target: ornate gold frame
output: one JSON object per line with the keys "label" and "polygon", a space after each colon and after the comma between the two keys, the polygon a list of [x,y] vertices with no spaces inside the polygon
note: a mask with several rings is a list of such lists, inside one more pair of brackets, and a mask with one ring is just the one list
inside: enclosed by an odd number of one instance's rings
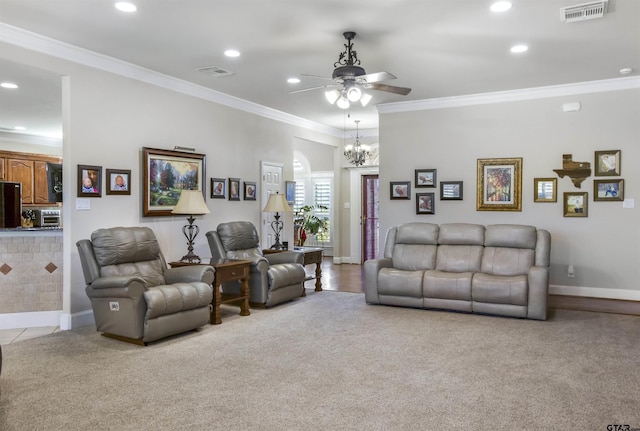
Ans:
{"label": "ornate gold frame", "polygon": [[521,211],[522,207],[522,158],[499,158],[495,159],[477,159],[477,211]]}

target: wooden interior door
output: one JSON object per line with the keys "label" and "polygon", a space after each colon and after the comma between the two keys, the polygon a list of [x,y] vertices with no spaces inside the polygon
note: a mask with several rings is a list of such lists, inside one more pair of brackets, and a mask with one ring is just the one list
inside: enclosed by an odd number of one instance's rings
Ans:
{"label": "wooden interior door", "polygon": [[362,244],[361,263],[370,259],[375,259],[378,257],[379,243],[379,176],[377,175],[362,175],[362,205],[361,224],[362,232],[361,236],[362,240]]}

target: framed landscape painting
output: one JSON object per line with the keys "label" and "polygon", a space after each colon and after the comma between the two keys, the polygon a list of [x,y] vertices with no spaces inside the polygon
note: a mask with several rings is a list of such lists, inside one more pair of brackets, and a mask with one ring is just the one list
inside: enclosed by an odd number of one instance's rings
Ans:
{"label": "framed landscape painting", "polygon": [[205,169],[206,163],[204,154],[148,148],[143,147],[143,184],[144,188],[143,195],[143,216],[170,216],[172,211],[179,199],[182,190],[200,190],[205,197]]}
{"label": "framed landscape painting", "polygon": [[522,206],[521,195],[522,169],[522,158],[499,158],[495,159],[477,159],[477,210],[482,211],[521,211]]}

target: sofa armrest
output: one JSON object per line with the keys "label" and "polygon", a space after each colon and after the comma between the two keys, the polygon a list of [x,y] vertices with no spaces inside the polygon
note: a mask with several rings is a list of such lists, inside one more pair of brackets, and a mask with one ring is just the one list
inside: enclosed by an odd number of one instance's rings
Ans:
{"label": "sofa armrest", "polygon": [[215,270],[212,266],[206,265],[191,265],[167,269],[164,274],[166,284],[172,284],[182,282],[203,282],[210,285],[213,283]]}
{"label": "sofa armrest", "polygon": [[365,299],[368,304],[379,304],[378,287],[377,282],[380,269],[392,267],[392,259],[386,258],[383,259],[365,260],[364,267],[365,284],[364,282]]}
{"label": "sofa armrest", "polygon": [[125,298],[136,299],[141,298],[146,289],[146,285],[143,279],[138,276],[113,276],[111,277],[105,277],[97,279],[86,287],[86,292],[89,298]]}
{"label": "sofa armrest", "polygon": [[304,255],[302,252],[292,251],[285,251],[287,252],[282,252],[265,254],[264,256],[268,261],[270,265],[286,263],[295,263],[304,264]]}
{"label": "sofa armrest", "polygon": [[528,297],[527,318],[541,320],[547,320],[547,314],[548,291],[549,279],[549,268],[547,267],[535,266],[530,268],[528,275],[528,287],[529,285]]}

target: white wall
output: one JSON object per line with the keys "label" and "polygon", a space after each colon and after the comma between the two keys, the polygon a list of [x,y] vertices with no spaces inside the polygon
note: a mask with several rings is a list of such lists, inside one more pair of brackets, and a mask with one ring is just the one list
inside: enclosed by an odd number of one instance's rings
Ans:
{"label": "white wall", "polygon": [[[391,227],[403,222],[420,221],[437,223],[464,222],[485,224],[508,223],[528,224],[550,230],[552,238],[551,292],[582,295],[640,299],[640,220],[638,212],[640,207],[640,90],[634,89],[532,100],[380,114],[381,236]],[[569,178],[558,179],[558,201],[554,203],[533,203],[533,179],[537,177],[558,177],[552,170],[562,168],[562,154],[573,154],[573,160],[590,162],[594,168],[594,150],[621,150],[621,176],[624,180],[626,198],[635,199],[636,209],[623,209],[622,202],[593,202],[593,175],[583,182],[581,188],[574,187]],[[478,158],[523,157],[522,212],[476,211],[476,166]],[[437,169],[437,181],[464,180],[464,201],[439,201],[439,189],[414,189],[414,169]],[[586,191],[589,197],[588,218],[563,218],[562,192]],[[415,191],[436,193],[435,215],[415,215]],[[389,200],[389,181],[412,181],[412,200]],[[561,104],[574,101],[582,102],[582,111],[564,113]],[[567,278],[567,267],[570,263],[575,266],[575,278]]]}
{"label": "white wall", "polygon": [[[157,235],[167,261],[176,260],[186,253],[186,241],[180,229],[187,222],[185,217],[142,217],[142,147],[172,149],[176,145],[195,148],[197,152],[206,154],[206,177],[207,197],[210,177],[237,177],[260,184],[260,161],[283,163],[285,179],[293,179],[293,143],[296,137],[313,141],[335,143],[336,138],[169,90],[160,87],[40,54],[11,45],[0,44],[4,56],[11,60],[50,70],[63,75],[63,113],[65,118],[63,147],[64,169],[64,270],[65,274],[64,313],[71,326],[77,326],[84,316],[90,318],[90,304],[84,290],[85,285],[75,244],[78,240],[89,237],[92,231],[101,227],[138,225],[151,227]],[[131,196],[104,196],[90,199],[91,208],[87,211],[75,210],[78,164],[97,165],[103,168],[131,169]],[[210,256],[204,233],[215,228],[219,223],[234,220],[247,220],[260,225],[260,201],[235,201],[206,199],[211,213],[196,219],[201,232],[195,242],[195,253],[203,257]]]}

